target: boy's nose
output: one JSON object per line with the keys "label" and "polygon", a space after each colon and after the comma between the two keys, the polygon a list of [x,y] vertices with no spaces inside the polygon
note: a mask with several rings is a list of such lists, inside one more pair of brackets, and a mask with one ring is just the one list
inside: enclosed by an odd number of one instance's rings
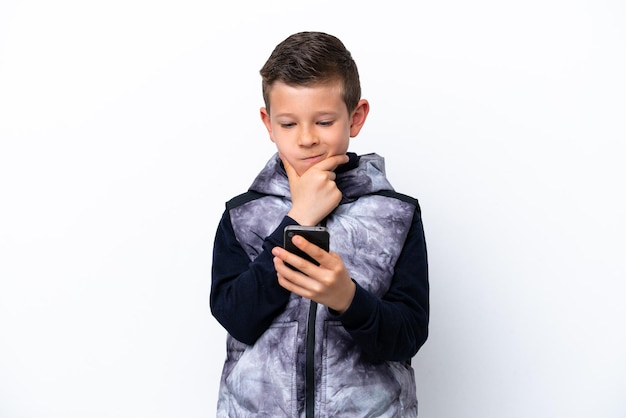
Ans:
{"label": "boy's nose", "polygon": [[317,144],[318,142],[317,136],[311,130],[305,129],[304,129],[299,136],[299,145],[302,146],[309,146]]}

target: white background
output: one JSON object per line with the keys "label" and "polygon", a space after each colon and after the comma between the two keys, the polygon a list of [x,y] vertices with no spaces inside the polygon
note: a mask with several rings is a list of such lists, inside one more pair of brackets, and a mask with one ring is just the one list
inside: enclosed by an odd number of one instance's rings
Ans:
{"label": "white background", "polygon": [[373,106],[366,126],[352,144],[355,153],[377,152],[386,158],[388,174],[396,189],[420,199],[429,249],[432,295],[430,338],[415,359],[421,418],[626,417],[625,235],[626,7],[624,1],[580,0],[389,2],[335,1],[213,2],[203,1],[3,1],[0,6],[0,414],[1,418],[213,417],[226,335],[208,311],[212,241],[225,200],[245,190],[274,150],[257,115],[262,102],[258,71],[278,41],[299,30],[323,30],[342,38],[360,67],[364,95]]}

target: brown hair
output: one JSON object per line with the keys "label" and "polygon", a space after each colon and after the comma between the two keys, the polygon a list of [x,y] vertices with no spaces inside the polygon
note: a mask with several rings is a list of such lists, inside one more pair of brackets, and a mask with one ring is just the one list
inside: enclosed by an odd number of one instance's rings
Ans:
{"label": "brown hair", "polygon": [[343,86],[343,99],[350,113],[356,108],[361,95],[361,90],[357,66],[350,53],[339,39],[331,35],[320,32],[300,32],[290,36],[277,45],[261,70],[263,98],[268,112],[270,107],[269,94],[272,85],[277,81],[294,86],[311,86],[317,84],[340,80]]}

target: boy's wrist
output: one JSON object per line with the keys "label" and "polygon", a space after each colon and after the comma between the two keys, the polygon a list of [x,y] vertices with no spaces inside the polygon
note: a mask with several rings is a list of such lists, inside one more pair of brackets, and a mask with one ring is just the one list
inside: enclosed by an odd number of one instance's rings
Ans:
{"label": "boy's wrist", "polygon": [[336,313],[340,315],[346,312],[351,305],[353,301],[355,293],[356,293],[356,285],[353,280],[350,280],[350,284],[348,292],[346,296],[345,302],[343,306],[338,309],[333,309]]}
{"label": "boy's wrist", "polygon": [[317,221],[314,221],[309,218],[308,218],[303,214],[297,212],[299,211],[295,210],[294,212],[293,208],[288,212],[287,216],[294,220],[295,221],[300,225],[305,226],[315,226],[317,223]]}

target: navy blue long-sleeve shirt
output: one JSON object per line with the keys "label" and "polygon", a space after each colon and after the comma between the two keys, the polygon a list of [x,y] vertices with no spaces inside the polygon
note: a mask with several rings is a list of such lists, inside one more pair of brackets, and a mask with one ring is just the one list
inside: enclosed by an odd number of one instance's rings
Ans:
{"label": "navy blue long-sleeve shirt", "polygon": [[[374,296],[356,283],[356,291],[352,303],[343,314],[335,314],[334,318],[340,321],[351,336],[372,359],[396,361],[408,360],[415,355],[427,338],[429,315],[429,292],[427,256],[420,210],[417,206],[404,246],[395,266],[395,272],[388,292],[381,298]],[[261,336],[286,305],[291,294],[278,284],[271,251],[274,246],[283,246],[283,230],[285,226],[297,224],[292,218],[285,217],[277,228],[264,240],[263,250],[252,262],[235,237],[228,211],[225,211],[217,229],[214,245],[210,304],[213,315],[232,336],[241,342],[251,345]]]}

